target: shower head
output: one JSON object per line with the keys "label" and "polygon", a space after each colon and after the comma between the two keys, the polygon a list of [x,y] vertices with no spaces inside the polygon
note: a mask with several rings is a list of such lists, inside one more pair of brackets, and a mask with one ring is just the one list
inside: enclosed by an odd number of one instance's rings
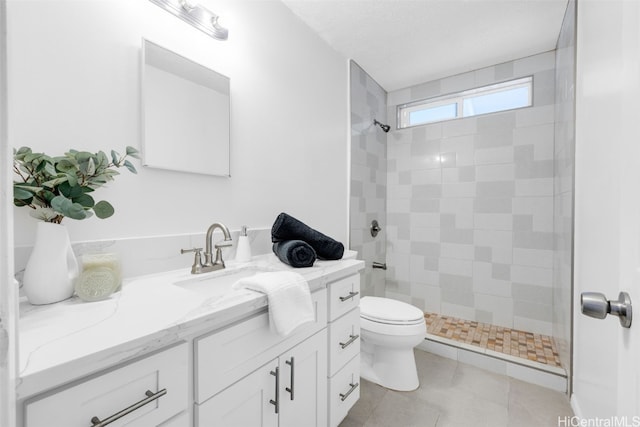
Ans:
{"label": "shower head", "polygon": [[390,126],[382,123],[374,119],[374,125],[378,125],[385,133],[388,133],[390,129]]}

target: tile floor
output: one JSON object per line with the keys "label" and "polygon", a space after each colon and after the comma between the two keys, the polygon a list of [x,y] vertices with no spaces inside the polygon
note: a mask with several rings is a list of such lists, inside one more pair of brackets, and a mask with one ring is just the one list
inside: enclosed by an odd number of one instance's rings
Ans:
{"label": "tile floor", "polygon": [[499,326],[456,318],[427,312],[425,318],[427,325],[428,333],[505,354],[522,358],[547,365],[561,367],[559,356],[552,338],[548,336]]}
{"label": "tile floor", "polygon": [[411,392],[399,392],[391,391],[369,382],[362,380],[359,400],[339,427],[547,427],[558,427],[558,417],[573,416],[568,399],[565,394],[500,375],[420,350],[414,350],[421,384],[418,390]]}

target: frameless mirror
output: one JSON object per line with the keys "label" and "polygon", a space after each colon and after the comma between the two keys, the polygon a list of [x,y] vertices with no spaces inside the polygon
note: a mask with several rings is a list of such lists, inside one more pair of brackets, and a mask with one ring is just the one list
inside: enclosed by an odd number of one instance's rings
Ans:
{"label": "frameless mirror", "polygon": [[147,40],[143,40],[142,53],[142,110],[143,125],[142,146],[143,164],[148,167],[220,176],[229,176],[230,129],[230,83],[229,78],[186,58]]}

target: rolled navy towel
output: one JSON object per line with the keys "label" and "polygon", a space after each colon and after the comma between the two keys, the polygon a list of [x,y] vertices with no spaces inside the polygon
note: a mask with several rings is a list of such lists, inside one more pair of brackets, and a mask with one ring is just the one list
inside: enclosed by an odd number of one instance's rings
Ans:
{"label": "rolled navy towel", "polygon": [[301,240],[307,243],[313,248],[319,259],[330,260],[342,259],[344,248],[343,244],[315,230],[293,217],[285,213],[280,213],[276,219],[272,227],[272,242],[279,242],[289,240]]}
{"label": "rolled navy towel", "polygon": [[276,256],[284,263],[296,268],[311,267],[316,259],[316,253],[312,247],[306,242],[299,240],[285,240],[287,241],[275,242],[274,241],[272,249]]}

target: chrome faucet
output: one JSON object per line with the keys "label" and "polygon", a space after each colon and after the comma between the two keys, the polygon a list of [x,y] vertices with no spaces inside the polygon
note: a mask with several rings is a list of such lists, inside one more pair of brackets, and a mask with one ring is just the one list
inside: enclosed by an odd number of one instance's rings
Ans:
{"label": "chrome faucet", "polygon": [[[227,227],[221,223],[214,223],[208,228],[206,236],[206,244],[204,256],[205,256],[204,263],[202,263],[201,256],[202,248],[197,248],[186,250],[182,248],[181,253],[191,252],[195,252],[194,263],[191,270],[191,274],[197,274],[219,270],[225,268],[225,264],[222,258],[222,253],[221,248],[233,245],[230,233]],[[213,234],[216,229],[220,229],[223,233],[224,237],[223,241],[215,244],[214,246],[216,250],[215,259],[213,261],[212,244]]]}
{"label": "chrome faucet", "polygon": [[[232,241],[230,233],[228,229],[224,224],[218,223],[214,223],[208,228],[206,236],[205,259],[203,266],[204,271],[213,271],[225,268],[225,265],[222,256],[221,248],[230,246],[232,245]],[[224,233],[224,241],[215,244],[216,252],[216,256],[215,261],[212,262],[212,240],[213,232],[218,228]]]}

